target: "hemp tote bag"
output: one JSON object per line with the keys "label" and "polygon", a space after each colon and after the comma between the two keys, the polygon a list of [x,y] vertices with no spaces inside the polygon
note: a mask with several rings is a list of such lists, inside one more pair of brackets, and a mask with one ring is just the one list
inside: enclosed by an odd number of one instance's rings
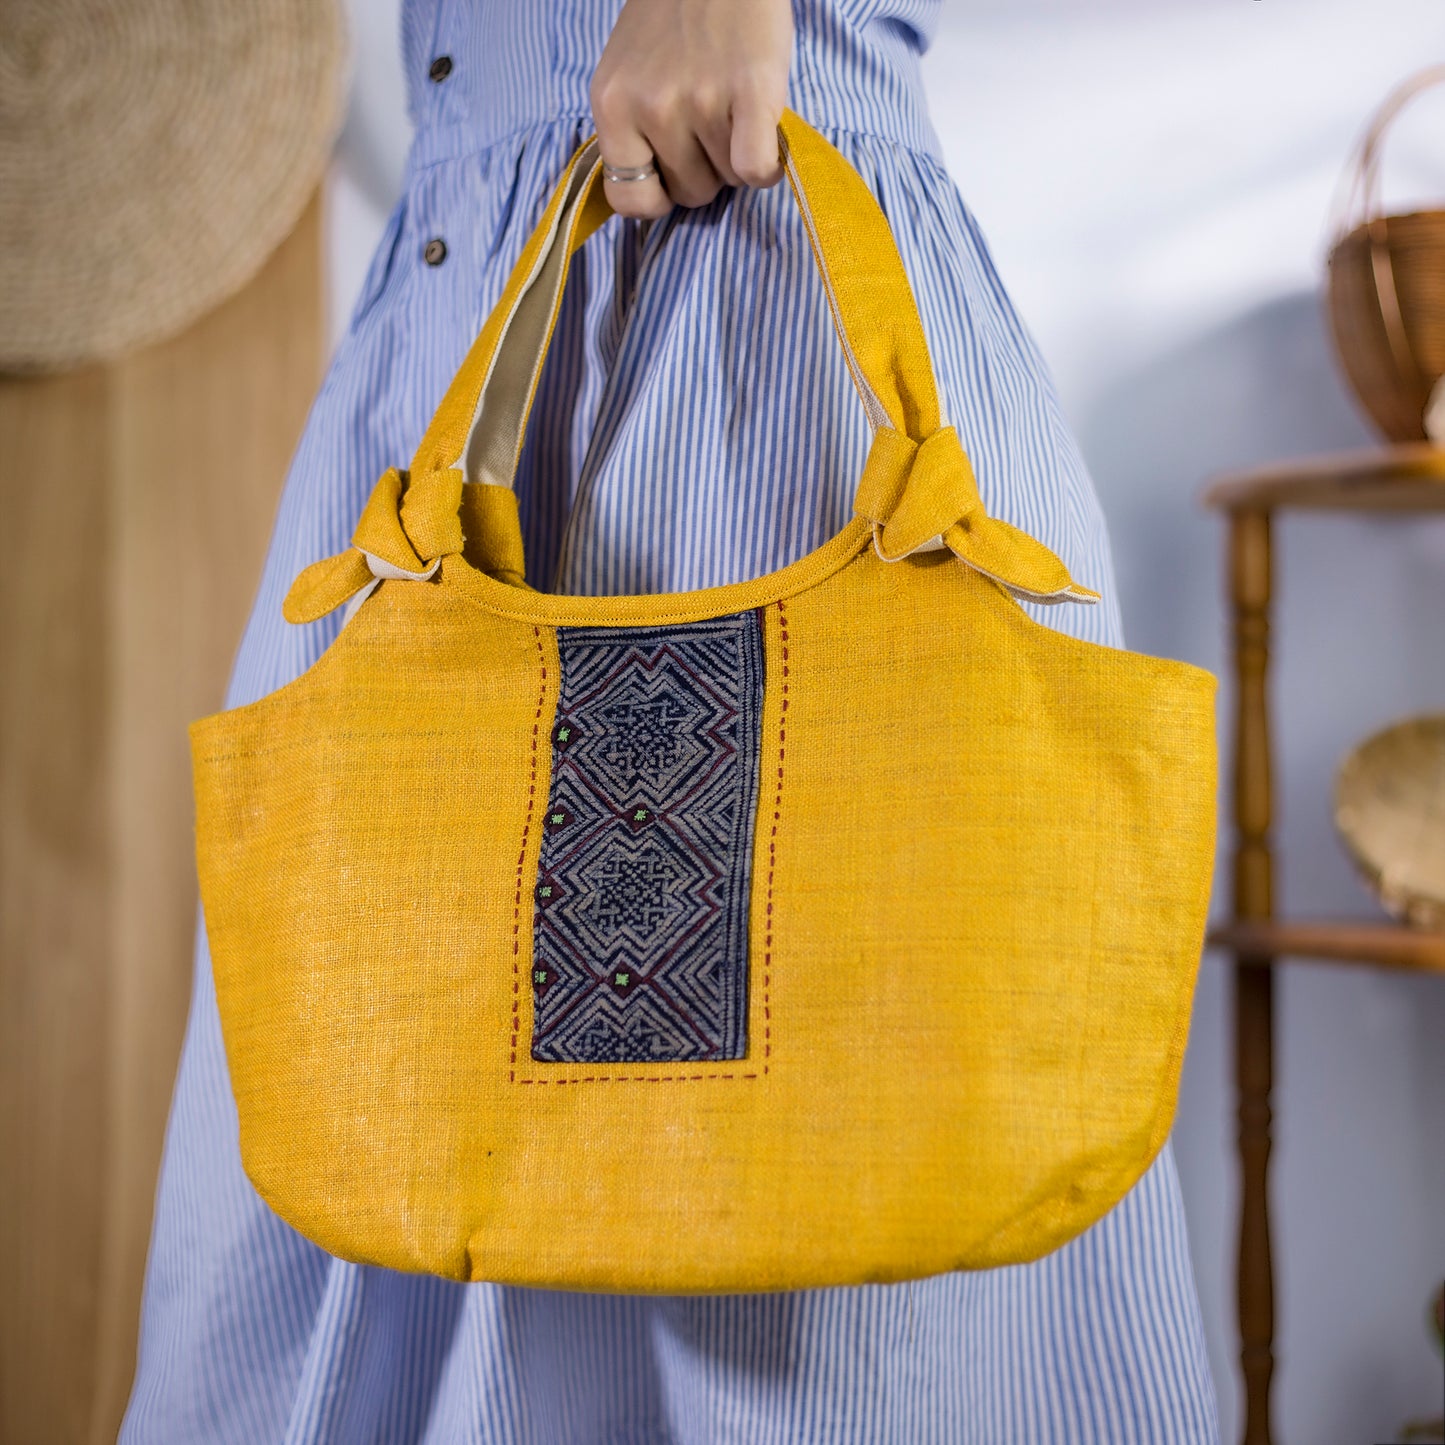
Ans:
{"label": "hemp tote bag", "polygon": [[300,573],[283,609],[293,623],[316,619],[350,598],[341,632],[308,672],[260,700],[191,724],[200,884],[246,1171],[275,1212],[336,1256],[459,1279],[618,1292],[740,1292],[883,1281],[1026,1261],[1052,1250],[1100,1218],[1141,1175],[1170,1130],[1210,887],[1215,779],[1212,677],[1192,667],[1075,640],[1034,623],[1015,599],[1092,600],[1042,544],[984,512],[966,454],[940,414],[921,321],[886,221],[860,178],[825,139],[790,112],[780,128],[784,160],[874,439],[848,525],[818,550],[764,578],[680,594],[590,597],[544,594],[526,587],[512,473],[573,253],[607,216],[595,141],[580,147],[406,471],[381,476],[347,550]]}

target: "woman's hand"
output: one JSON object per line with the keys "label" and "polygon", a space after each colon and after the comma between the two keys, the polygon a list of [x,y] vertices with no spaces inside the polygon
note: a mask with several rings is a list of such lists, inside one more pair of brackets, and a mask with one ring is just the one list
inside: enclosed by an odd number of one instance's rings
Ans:
{"label": "woman's hand", "polygon": [[613,167],[643,167],[655,158],[660,177],[634,182],[605,181],[605,194],[615,212],[639,218],[660,218],[674,203],[695,208],[712,200],[723,186],[771,186],[781,178],[776,129],[784,109],[793,38],[791,0],[626,0],[591,82],[591,102],[602,158]]}

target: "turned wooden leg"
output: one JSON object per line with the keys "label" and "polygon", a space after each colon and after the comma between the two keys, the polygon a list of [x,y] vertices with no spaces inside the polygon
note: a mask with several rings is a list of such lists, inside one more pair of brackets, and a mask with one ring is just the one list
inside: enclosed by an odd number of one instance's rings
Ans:
{"label": "turned wooden leg", "polygon": [[1236,1076],[1238,1105],[1238,1146],[1241,1163],[1242,1185],[1238,1251],[1238,1296],[1241,1346],[1240,1357],[1245,1389],[1245,1424],[1242,1445],[1271,1445],[1270,1390],[1273,1367],[1273,1289],[1268,1196],[1268,1165],[1271,1146],[1272,1012],[1273,973],[1269,964],[1241,960],[1235,971]]}
{"label": "turned wooden leg", "polygon": [[[1273,1367],[1273,1287],[1268,1204],[1268,1167],[1271,1144],[1272,1035],[1273,984],[1272,959],[1240,956],[1235,964],[1234,987],[1238,1146],[1241,1165],[1241,1206],[1238,1257],[1238,1297],[1245,1412],[1243,1445],[1271,1445],[1270,1390]],[[1269,836],[1272,807],[1271,761],[1267,690],[1271,580],[1270,513],[1250,510],[1231,516],[1229,557],[1236,691],[1233,788],[1236,825],[1233,877],[1234,917],[1255,920],[1272,916],[1272,860]]]}

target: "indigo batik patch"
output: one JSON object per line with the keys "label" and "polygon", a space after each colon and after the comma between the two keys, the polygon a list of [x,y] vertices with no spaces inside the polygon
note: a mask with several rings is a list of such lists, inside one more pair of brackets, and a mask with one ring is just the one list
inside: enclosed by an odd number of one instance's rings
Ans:
{"label": "indigo batik patch", "polygon": [[532,1058],[546,1062],[706,1061],[743,1058],[747,1052],[748,920],[763,683],[761,620],[753,611],[673,627],[557,629],[562,681],[551,741],[552,767],[535,894]]}

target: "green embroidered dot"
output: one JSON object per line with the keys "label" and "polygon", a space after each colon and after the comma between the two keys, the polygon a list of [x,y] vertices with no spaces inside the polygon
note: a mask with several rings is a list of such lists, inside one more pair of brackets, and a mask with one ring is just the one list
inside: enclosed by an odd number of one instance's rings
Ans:
{"label": "green embroidered dot", "polygon": [[558,729],[558,740],[565,743],[570,737],[571,729],[565,726]]}
{"label": "green embroidered dot", "polygon": [[633,816],[635,821],[646,821],[649,815],[647,809],[639,808],[634,812]]}
{"label": "green embroidered dot", "polygon": [[539,891],[541,897],[546,898],[551,898],[553,891],[552,885],[542,885]]}

